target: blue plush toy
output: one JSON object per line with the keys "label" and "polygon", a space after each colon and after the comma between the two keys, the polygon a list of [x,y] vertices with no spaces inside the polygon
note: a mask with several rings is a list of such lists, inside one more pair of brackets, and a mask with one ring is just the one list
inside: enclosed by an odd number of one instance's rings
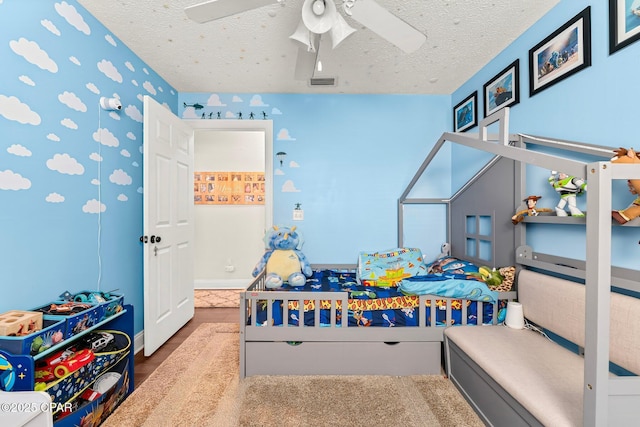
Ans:
{"label": "blue plush toy", "polygon": [[275,226],[265,234],[266,252],[255,267],[252,274],[255,277],[266,268],[266,273],[265,286],[268,288],[280,288],[285,281],[291,286],[297,287],[302,286],[306,283],[306,277],[312,276],[312,269],[304,254],[300,250],[302,246],[303,242],[301,235],[295,231],[296,227]]}

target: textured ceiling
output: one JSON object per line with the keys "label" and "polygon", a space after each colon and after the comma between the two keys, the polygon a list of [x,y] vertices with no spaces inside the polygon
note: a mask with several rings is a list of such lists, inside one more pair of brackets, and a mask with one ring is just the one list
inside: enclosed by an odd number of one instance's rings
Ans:
{"label": "textured ceiling", "polygon": [[300,19],[303,0],[289,0],[203,24],[197,24],[186,17],[183,8],[205,0],[77,0],[95,17],[179,92],[262,93],[361,93],[384,94],[450,94],[473,75],[560,1],[553,0],[377,0],[378,3],[426,35],[427,42],[415,53],[407,54],[347,16],[347,23],[358,30],[333,50],[329,38],[323,38],[319,50],[324,71],[315,73],[315,77],[337,77],[337,85],[333,87],[310,87],[307,82],[293,79],[299,43],[289,39]]}

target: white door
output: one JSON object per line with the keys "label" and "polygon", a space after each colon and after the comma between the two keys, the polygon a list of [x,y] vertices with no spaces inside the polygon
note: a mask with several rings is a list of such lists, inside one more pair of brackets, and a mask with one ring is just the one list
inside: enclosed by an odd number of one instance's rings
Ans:
{"label": "white door", "polygon": [[194,133],[191,127],[149,96],[144,96],[144,182],[144,237],[148,242],[143,244],[144,252],[144,355],[149,356],[194,316],[193,253],[194,223],[193,185],[193,163]]}

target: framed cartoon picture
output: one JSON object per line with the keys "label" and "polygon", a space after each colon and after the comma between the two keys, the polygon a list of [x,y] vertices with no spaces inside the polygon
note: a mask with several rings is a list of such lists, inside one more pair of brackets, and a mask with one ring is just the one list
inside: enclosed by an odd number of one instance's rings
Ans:
{"label": "framed cartoon picture", "polygon": [[609,30],[610,34],[609,41],[609,53],[612,54],[621,49],[640,39],[640,0],[609,0]]}
{"label": "framed cartoon picture", "polygon": [[512,106],[519,103],[519,60],[516,60],[483,85],[484,99],[484,116],[486,117],[503,108],[508,106]]}
{"label": "framed cartoon picture", "polygon": [[453,108],[453,128],[454,132],[463,132],[477,125],[477,90],[459,103]]}
{"label": "framed cartoon picture", "polygon": [[532,96],[591,65],[591,54],[590,7],[587,7],[535,46],[529,52],[529,91]]}

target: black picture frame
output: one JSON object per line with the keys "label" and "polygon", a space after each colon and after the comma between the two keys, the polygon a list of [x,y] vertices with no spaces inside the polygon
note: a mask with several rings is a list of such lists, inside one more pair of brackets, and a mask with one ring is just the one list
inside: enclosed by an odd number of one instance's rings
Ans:
{"label": "black picture frame", "polygon": [[505,107],[515,105],[519,103],[519,59],[517,59],[501,71],[486,83],[483,86],[484,114],[484,118]]}
{"label": "black picture frame", "polygon": [[457,104],[453,109],[453,128],[454,132],[463,132],[472,128],[478,124],[477,97],[478,92],[475,91]]}
{"label": "black picture frame", "polygon": [[640,40],[640,5],[632,10],[631,6],[632,0],[609,0],[609,53],[610,55],[625,47],[639,40]]}
{"label": "black picture frame", "polygon": [[590,6],[588,6],[535,46],[529,50],[529,91],[531,97],[591,65],[591,35]]}

